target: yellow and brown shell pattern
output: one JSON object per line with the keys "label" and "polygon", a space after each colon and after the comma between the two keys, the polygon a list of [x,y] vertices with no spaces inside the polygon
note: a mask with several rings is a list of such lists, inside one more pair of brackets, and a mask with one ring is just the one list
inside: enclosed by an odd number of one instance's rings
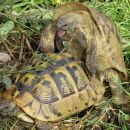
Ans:
{"label": "yellow and brown shell pattern", "polygon": [[70,55],[66,53],[60,54],[56,54],[52,53],[54,54],[48,54],[48,58],[55,59],[55,63],[53,63],[53,64],[48,61],[46,61],[35,59],[32,62],[32,66],[34,71],[35,66],[41,66],[42,69],[31,72],[32,71],[22,73],[16,76],[16,80],[14,84],[11,88],[11,90],[6,91],[1,94],[2,97],[10,100],[16,104],[28,115],[33,118],[43,121],[48,121],[52,122],[61,120],[85,109],[86,108],[95,104],[103,97],[104,92],[104,88],[98,79],[94,77],[88,78],[89,77],[84,70],[84,64],[80,61],[78,62]]}

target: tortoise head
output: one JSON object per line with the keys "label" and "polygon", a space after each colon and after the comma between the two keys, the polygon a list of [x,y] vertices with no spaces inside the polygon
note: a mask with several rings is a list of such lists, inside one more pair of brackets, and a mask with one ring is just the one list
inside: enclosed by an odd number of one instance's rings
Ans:
{"label": "tortoise head", "polygon": [[0,107],[0,115],[3,116],[15,116],[24,121],[30,123],[34,123],[34,121],[25,113],[20,109],[22,108],[19,108],[16,104],[9,100],[8,99],[0,98],[0,104],[1,102]]}
{"label": "tortoise head", "polygon": [[80,14],[84,11],[81,12],[80,10],[79,13],[76,11],[72,11],[74,12],[70,12],[63,15],[58,18],[56,24],[56,36],[66,41],[70,42],[72,40],[79,41],[77,42],[81,43],[81,46],[85,47],[86,45],[87,38],[86,37],[83,25],[85,24],[83,18],[82,14]]}
{"label": "tortoise head", "polygon": [[9,100],[2,98],[0,98],[0,114],[4,116],[8,115],[9,116],[16,116],[16,115],[19,110],[17,106],[12,102]]}

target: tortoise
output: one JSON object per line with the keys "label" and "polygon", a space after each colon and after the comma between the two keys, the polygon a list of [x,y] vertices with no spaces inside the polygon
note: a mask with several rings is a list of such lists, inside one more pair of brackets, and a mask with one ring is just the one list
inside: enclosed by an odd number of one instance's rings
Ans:
{"label": "tortoise", "polygon": [[[60,52],[63,48],[63,51],[67,52],[74,56],[76,59],[84,61],[89,72],[93,75],[97,75],[101,82],[108,82],[110,87],[111,87],[112,95],[113,102],[117,104],[121,104],[124,97],[122,97],[123,93],[122,89],[121,80],[123,80],[127,78],[127,74],[123,56],[119,34],[117,29],[113,22],[106,16],[105,15],[100,13],[95,9],[76,2],[71,2],[66,4],[62,5],[56,9],[52,23],[48,24],[41,34],[40,47],[42,48],[41,51],[50,52],[54,52],[57,47]],[[65,49],[64,45],[69,47]],[[45,41],[48,41],[49,39],[50,43]]]}
{"label": "tortoise", "polygon": [[95,77],[90,75],[86,70],[82,61],[78,61],[73,58],[70,54],[64,53],[60,54],[52,53],[47,53],[47,60],[34,59],[31,63],[33,69],[29,71],[20,73],[15,76],[13,85],[11,86],[10,90],[5,90],[0,93],[0,114],[3,115],[17,116],[19,118],[27,122],[34,123],[35,121],[39,123],[42,130],[50,130],[53,125],[52,124],[66,118],[87,108],[98,103],[102,99],[104,92],[104,87],[99,80]]}

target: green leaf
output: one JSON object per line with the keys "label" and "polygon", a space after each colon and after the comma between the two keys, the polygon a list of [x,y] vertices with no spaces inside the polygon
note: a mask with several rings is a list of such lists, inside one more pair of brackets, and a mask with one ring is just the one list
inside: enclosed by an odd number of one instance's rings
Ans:
{"label": "green leaf", "polygon": [[0,28],[0,37],[6,39],[8,35],[13,29],[15,26],[14,22],[12,21],[7,21],[7,22],[1,25]]}
{"label": "green leaf", "polygon": [[42,0],[34,0],[34,2],[36,5],[41,4],[43,4],[44,1]]}
{"label": "green leaf", "polygon": [[35,26],[35,28],[38,32],[39,31],[42,29],[42,25],[38,24],[36,24],[32,26]]}
{"label": "green leaf", "polygon": [[47,60],[48,62],[49,63],[53,65],[56,65],[56,59],[54,58],[49,57]]}
{"label": "green leaf", "polygon": [[42,71],[46,68],[44,67],[40,66],[36,66],[35,69],[35,71]]}
{"label": "green leaf", "polygon": [[49,11],[44,12],[43,16],[42,17],[43,20],[48,20],[52,19],[53,15],[53,12],[51,10]]}
{"label": "green leaf", "polygon": [[11,88],[12,82],[10,78],[6,76],[3,77],[3,82],[5,85],[7,90],[9,90]]}
{"label": "green leaf", "polygon": [[28,66],[24,66],[21,71],[24,72],[25,70],[25,72],[33,69],[32,68],[29,64]]}

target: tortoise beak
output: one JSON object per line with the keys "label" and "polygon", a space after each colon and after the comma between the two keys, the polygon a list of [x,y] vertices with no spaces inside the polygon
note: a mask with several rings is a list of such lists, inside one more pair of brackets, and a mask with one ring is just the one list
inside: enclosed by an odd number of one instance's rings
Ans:
{"label": "tortoise beak", "polygon": [[63,38],[65,35],[66,31],[64,30],[61,30],[57,31],[57,34],[59,38]]}

